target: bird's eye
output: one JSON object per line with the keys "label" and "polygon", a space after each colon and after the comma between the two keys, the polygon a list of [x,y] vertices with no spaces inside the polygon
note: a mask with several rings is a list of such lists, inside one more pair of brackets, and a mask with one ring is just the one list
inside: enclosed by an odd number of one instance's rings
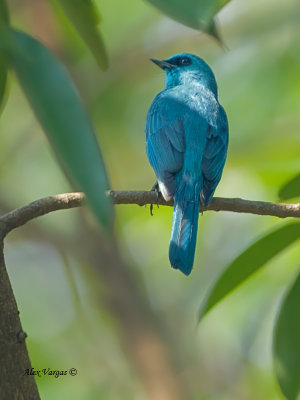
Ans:
{"label": "bird's eye", "polygon": [[187,57],[184,57],[180,59],[180,65],[184,66],[186,65],[190,65],[191,63],[191,59]]}

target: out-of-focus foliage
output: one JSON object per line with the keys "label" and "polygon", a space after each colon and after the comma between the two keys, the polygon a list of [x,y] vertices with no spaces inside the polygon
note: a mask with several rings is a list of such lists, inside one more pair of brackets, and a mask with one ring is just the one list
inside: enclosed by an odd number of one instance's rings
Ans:
{"label": "out-of-focus foliage", "polygon": [[[237,288],[242,283],[261,268],[267,262],[281,251],[285,249],[294,242],[300,238],[300,223],[290,223],[266,235],[254,243],[236,258],[223,272],[210,290],[208,297],[204,303],[200,313],[200,318],[202,317],[212,308],[233,290]],[[296,303],[293,307],[297,308],[300,304]]]}
{"label": "out-of-focus foliage", "polygon": [[0,112],[1,112],[3,105],[5,96],[5,92],[7,81],[7,70],[5,62],[3,58],[3,57],[0,56]]}
{"label": "out-of-focus foliage", "polygon": [[280,199],[285,200],[287,200],[298,197],[300,196],[300,174],[299,174],[292,179],[285,183],[280,189],[278,194]]}
{"label": "out-of-focus foliage", "polygon": [[3,25],[8,25],[9,23],[9,14],[6,2],[4,1],[6,0],[0,0],[0,26]]}
{"label": "out-of-focus foliage", "polygon": [[[4,58],[3,58],[0,53],[0,113],[1,113],[4,102],[5,96],[5,91],[7,83],[7,71],[6,64]],[[0,36],[1,34],[1,29],[2,29],[6,28],[4,27],[9,24],[9,15],[8,11],[7,6],[4,0],[0,0]]]}
{"label": "out-of-focus foliage", "polygon": [[297,400],[300,393],[300,348],[299,344],[300,332],[300,320],[299,316],[300,294],[300,273],[287,294],[282,304],[275,329],[274,340],[274,360],[276,371],[281,388],[288,400]]}
{"label": "out-of-focus foliage", "polygon": [[100,15],[93,2],[93,0],[58,0],[58,1],[66,14],[80,35],[92,52],[101,69],[106,70],[108,66],[108,59],[104,43],[101,35],[98,29],[98,25],[100,22]]}
{"label": "out-of-focus foliage", "polygon": [[111,224],[112,216],[112,206],[105,193],[109,186],[102,157],[92,127],[66,71],[49,51],[40,43],[23,32],[7,31],[7,39],[4,43],[4,53],[17,75],[21,85],[46,133],[57,155],[68,175],[86,194],[93,211],[103,225],[107,227]]}
{"label": "out-of-focus foliage", "polygon": [[[299,32],[300,5],[298,0],[236,1],[229,3],[218,15],[222,34],[229,50],[223,51],[215,41],[169,19],[144,1],[138,0],[95,1],[103,17],[101,29],[111,59],[109,72],[102,74],[87,50],[80,42],[64,35],[64,31],[47,3],[39,0],[9,0],[13,25],[37,37],[63,59],[81,92],[84,103],[92,118],[104,156],[113,189],[150,189],[155,179],[145,154],[144,124],[146,114],[153,98],[164,86],[164,76],[147,60],[151,57],[165,58],[181,51],[192,52],[202,57],[212,66],[217,78],[220,100],[229,117],[230,139],[228,158],[216,196],[239,197],[276,202],[279,186],[299,172],[300,37]],[[277,227],[278,220],[272,217],[206,212],[199,220],[199,231],[194,272],[188,280],[169,267],[168,246],[171,228],[172,209],[166,207],[154,208],[154,217],[150,217],[148,208],[126,205],[117,207],[116,234],[124,255],[137,276],[142,276],[155,319],[164,321],[170,351],[179,371],[178,379],[189,391],[187,399],[240,400],[280,400],[284,398],[277,384],[272,364],[272,331],[280,297],[299,267],[300,246],[294,246],[272,258],[262,269],[210,313],[195,330],[199,303],[223,269],[259,235]],[[38,381],[40,395],[48,399],[69,398],[76,400],[145,398],[145,392],[118,339],[123,334],[104,304],[99,311],[99,296],[111,288],[99,284],[85,263],[77,257],[77,250],[67,246],[75,232],[81,232],[81,221],[76,210],[52,214],[6,238],[6,259],[19,307],[33,365],[39,369],[49,365],[55,368],[78,368],[78,377],[63,379],[42,379]],[[10,97],[0,121],[0,171],[1,209],[9,210],[40,197],[66,191],[69,187],[54,158],[17,83],[12,80]],[[74,299],[63,263],[52,241],[54,236],[65,249],[79,293],[80,305],[87,322],[83,324],[78,315],[78,304]]]}
{"label": "out-of-focus foliage", "polygon": [[187,0],[183,1],[179,0],[146,0],[172,18],[194,29],[201,30],[217,37],[217,34],[214,19],[216,13],[226,4],[231,0]]}

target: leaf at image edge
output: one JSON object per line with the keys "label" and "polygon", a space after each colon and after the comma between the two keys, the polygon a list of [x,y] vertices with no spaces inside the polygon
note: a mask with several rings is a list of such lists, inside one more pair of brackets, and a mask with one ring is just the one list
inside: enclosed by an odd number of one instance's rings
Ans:
{"label": "leaf at image edge", "polygon": [[288,400],[296,400],[298,395],[300,395],[300,319],[299,315],[300,303],[300,273],[286,295],[282,303],[274,330],[273,350],[274,366],[278,381],[282,391]]}
{"label": "leaf at image edge", "polygon": [[299,174],[284,184],[280,189],[278,193],[280,199],[283,200],[287,200],[298,197],[300,196],[300,174]]}
{"label": "leaf at image edge", "polygon": [[243,252],[225,269],[221,275],[213,285],[201,307],[199,315],[199,320],[205,315],[218,303],[226,296],[252,275],[268,261],[295,241],[300,238],[300,222],[285,225],[276,230],[269,233],[255,242]]}
{"label": "leaf at image edge", "polygon": [[10,37],[5,43],[5,52],[10,65],[15,72],[25,93],[53,148],[69,178],[87,195],[87,199],[94,213],[103,226],[111,227],[113,216],[113,207],[105,192],[110,187],[100,149],[88,116],[83,107],[72,82],[66,70],[50,51],[39,42],[26,34],[10,29]]}
{"label": "leaf at image edge", "polygon": [[9,25],[9,13],[6,1],[4,0],[0,0],[0,25]]}
{"label": "leaf at image edge", "polygon": [[102,70],[106,70],[108,66],[108,58],[104,42],[100,32],[97,26],[100,20],[99,12],[91,0],[79,0],[75,2],[72,0],[58,0],[64,12],[69,20],[77,31],[79,35],[89,48],[93,54],[98,64]]}
{"label": "leaf at image edge", "polygon": [[171,18],[185,25],[197,30],[201,30],[220,40],[215,23],[214,18],[218,11],[227,4],[231,0],[186,0],[183,2],[180,0],[146,0],[151,4],[157,8],[162,12]]}
{"label": "leaf at image edge", "polygon": [[0,113],[1,113],[6,96],[5,95],[7,83],[7,69],[3,59],[1,55],[0,56]]}

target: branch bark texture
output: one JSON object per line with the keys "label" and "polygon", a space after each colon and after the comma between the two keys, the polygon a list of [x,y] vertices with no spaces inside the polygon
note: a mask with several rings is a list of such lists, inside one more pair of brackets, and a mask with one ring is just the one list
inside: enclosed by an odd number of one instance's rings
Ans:
{"label": "branch bark texture", "polygon": [[32,375],[26,375],[24,371],[32,369],[25,342],[26,335],[22,329],[17,306],[9,279],[6,268],[3,253],[3,243],[1,240],[0,247],[0,361],[0,398],[4,399],[19,400],[23,399],[40,400],[36,383]]}
{"label": "branch bark texture", "polygon": [[[54,211],[73,208],[82,206],[85,200],[84,194],[80,192],[73,192],[47,197],[33,202],[25,206],[14,210],[0,217],[0,230],[4,236],[12,230],[22,225],[35,218]],[[249,213],[259,215],[267,215],[282,218],[292,217],[296,218],[300,218],[300,203],[292,204],[246,200],[238,198],[221,198],[215,197],[208,207],[204,207],[201,211],[227,211],[241,213]],[[114,204],[135,204],[141,206],[149,204],[154,204],[166,206],[172,206],[174,201],[166,202],[161,195],[153,191],[114,191],[112,190],[107,192],[107,196],[109,196]]]}

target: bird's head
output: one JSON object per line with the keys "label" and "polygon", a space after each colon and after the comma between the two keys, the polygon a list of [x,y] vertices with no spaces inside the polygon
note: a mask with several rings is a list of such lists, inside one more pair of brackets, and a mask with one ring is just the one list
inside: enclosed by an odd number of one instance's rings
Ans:
{"label": "bird's head", "polygon": [[188,53],[181,53],[164,60],[150,59],[156,64],[165,71],[166,77],[166,88],[169,88],[180,85],[191,84],[195,81],[202,84],[209,89],[217,96],[217,84],[213,72],[206,62],[198,56]]}

